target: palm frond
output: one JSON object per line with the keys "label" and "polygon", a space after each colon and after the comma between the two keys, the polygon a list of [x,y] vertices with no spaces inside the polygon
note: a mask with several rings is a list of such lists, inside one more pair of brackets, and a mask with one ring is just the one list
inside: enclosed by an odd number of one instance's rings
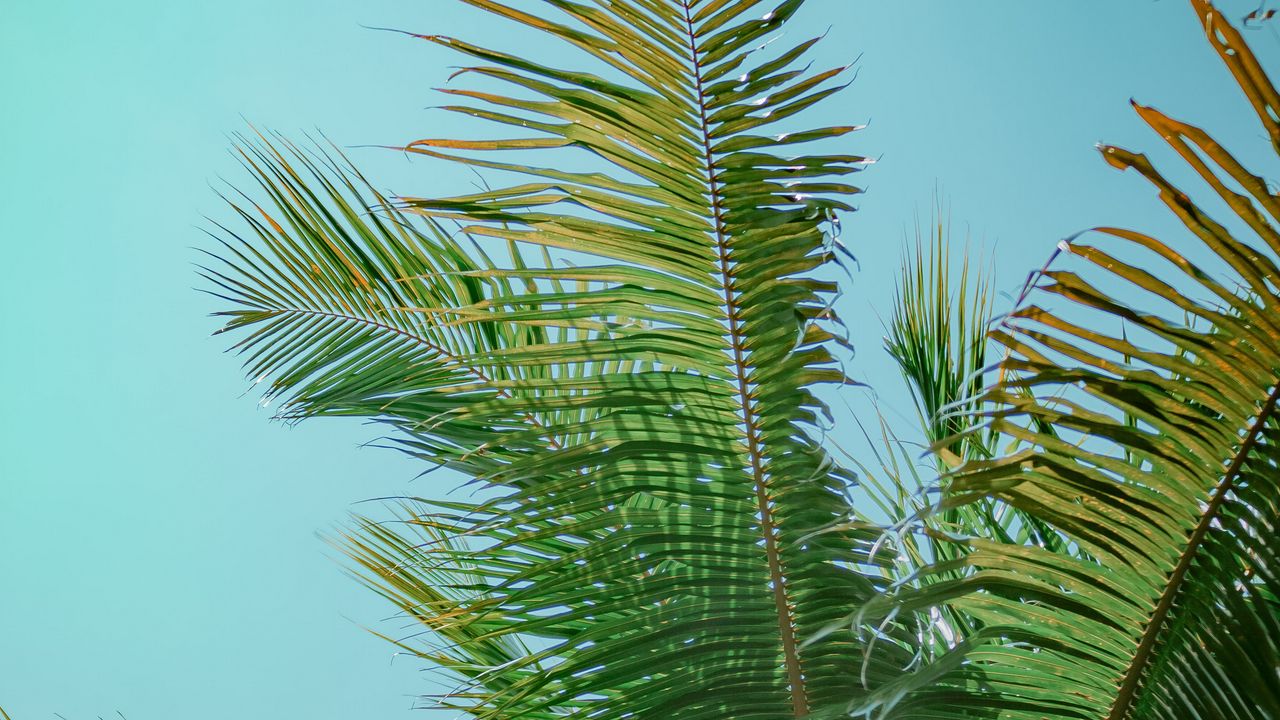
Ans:
{"label": "palm frond", "polygon": [[[451,198],[408,198],[394,207],[375,196],[375,216],[326,223],[318,205],[338,204],[354,187],[312,197],[282,154],[260,156],[253,166],[290,224],[278,227],[242,213],[259,234],[249,249],[233,245],[238,272],[214,276],[232,289],[233,325],[249,330],[250,367],[294,394],[294,413],[361,415],[391,422],[411,451],[469,474],[482,492],[471,502],[433,500],[414,510],[414,522],[437,528],[463,551],[436,553],[441,571],[469,576],[462,595],[440,596],[430,614],[434,632],[482,652],[505,638],[529,650],[519,657],[486,654],[484,675],[452,701],[476,717],[777,718],[845,708],[850,696],[894,677],[904,657],[863,658],[857,634],[841,631],[802,648],[799,641],[876,595],[885,580],[865,568],[874,534],[849,523],[852,474],[837,465],[810,431],[827,410],[812,392],[817,384],[846,382],[833,353],[833,284],[816,276],[840,252],[832,221],[857,189],[841,180],[867,163],[864,157],[809,150],[807,143],[844,136],[855,126],[791,130],[777,125],[834,93],[843,67],[813,75],[797,68],[813,40],[773,51],[762,42],[800,10],[801,0],[620,0],[592,5],[551,0],[537,16],[490,0],[466,2],[570,43],[603,65],[599,74],[564,69],[443,36],[419,36],[460,51],[481,63],[460,72],[513,86],[520,97],[455,88],[455,111],[510,126],[515,137],[493,140],[418,139],[405,151],[526,177],[522,183]],[[376,534],[366,525],[352,546],[380,566],[411,548],[410,536]],[[454,243],[437,228],[451,222],[481,242],[514,243],[513,261],[501,267]],[[433,580],[393,574],[372,581],[406,606],[434,597]],[[300,302],[342,318],[284,323],[281,308]],[[563,170],[571,150],[586,151],[591,171]],[[531,247],[548,251],[540,267],[526,267],[520,255]],[[433,221],[426,231],[410,230],[406,209]],[[513,155],[538,150],[543,165],[519,164]]]}
{"label": "palm frond", "polygon": [[[990,497],[938,511],[937,474],[952,470],[968,459],[992,458],[1007,440],[983,427],[975,406],[986,385],[988,342],[985,334],[992,319],[994,295],[989,272],[975,263],[967,247],[958,261],[940,203],[935,206],[931,225],[916,224],[915,244],[905,253],[885,340],[886,349],[897,364],[916,402],[921,442],[904,442],[881,416],[878,437],[866,437],[876,463],[858,463],[863,494],[888,518],[883,553],[895,557],[887,576],[901,586],[916,587],[964,577],[972,571],[956,561],[969,550],[949,538],[957,534],[969,534],[1015,544],[1033,543],[1057,552],[1074,551],[1057,532],[1036,517]],[[981,621],[953,607],[940,607],[917,622],[918,651],[923,658],[935,658],[981,627]],[[951,573],[923,571],[939,562],[953,565]],[[921,448],[933,447],[928,469],[921,464]]]}
{"label": "palm frond", "polygon": [[[466,712],[471,708],[469,699],[480,688],[485,694],[499,691],[519,677],[499,670],[520,660],[531,652],[518,636],[502,633],[483,615],[485,579],[470,572],[469,549],[444,528],[423,518],[420,505],[406,501],[393,509],[393,521],[378,521],[358,516],[353,527],[331,542],[356,564],[353,572],[360,582],[399,608],[412,629],[402,637],[382,636],[406,652],[444,671],[463,685],[435,699],[437,706]],[[516,706],[505,717],[530,719],[558,717],[557,709],[532,710]]]}
{"label": "palm frond", "polygon": [[914,397],[926,439],[931,444],[958,437],[957,445],[946,448],[958,462],[967,457],[988,457],[993,449],[981,434],[967,433],[973,414],[965,412],[967,404],[977,397],[985,385],[983,372],[988,364],[986,330],[993,315],[993,295],[988,272],[970,264],[970,252],[965,249],[959,267],[953,265],[955,257],[941,207],[937,207],[925,241],[925,232],[917,225],[914,249],[904,258],[885,343],[890,356],[895,360]]}
{"label": "palm frond", "polygon": [[[307,152],[283,139],[241,139],[238,151],[270,202],[265,208],[246,196],[230,203],[253,234],[246,239],[221,226],[224,253],[202,272],[214,285],[212,293],[238,306],[220,314],[230,319],[222,332],[249,330],[235,346],[257,384],[269,381],[262,403],[281,402],[277,416],[292,421],[317,416],[368,417],[399,430],[390,440],[416,457],[472,475],[487,473],[530,449],[559,448],[580,441],[586,432],[549,433],[549,425],[586,425],[592,408],[530,409],[505,416],[491,412],[487,425],[448,415],[464,406],[512,396],[519,379],[521,391],[536,395],[536,385],[565,382],[548,378],[552,373],[572,379],[582,368],[572,364],[548,367],[546,375],[476,361],[478,353],[547,342],[548,333],[538,326],[471,318],[460,324],[455,317],[487,303],[504,304],[519,290],[522,274],[534,273],[513,248],[510,267],[500,272],[479,246],[464,248],[434,222],[405,215],[374,189],[344,157],[321,147]],[[398,604],[417,591],[418,620],[446,601],[426,579],[450,577],[447,559],[460,557],[441,527],[428,522],[429,507],[407,502],[400,509],[414,530],[401,536],[389,525],[362,519],[337,545],[365,570],[364,581]],[[446,628],[430,625],[461,657],[443,651],[430,653],[431,660],[475,683],[481,657],[492,657],[505,643],[478,639],[474,644],[455,641],[469,626],[458,621]],[[436,567],[425,577],[412,562],[426,551],[414,539],[428,531],[448,547],[431,555]],[[521,445],[512,434],[516,428],[529,437]],[[378,559],[388,561],[377,574],[372,569]],[[636,367],[635,363],[612,363],[613,368]],[[502,446],[489,446],[497,436],[505,438]],[[591,280],[584,276],[577,283],[585,290]],[[519,648],[519,637],[506,641]]]}
{"label": "palm frond", "polygon": [[[1280,620],[1274,600],[1280,587],[1280,485],[1275,478],[1280,456],[1280,312],[1280,202],[1263,180],[1201,130],[1144,105],[1136,110],[1234,213],[1234,234],[1158,171],[1145,156],[1108,145],[1100,149],[1107,162],[1148,179],[1194,240],[1178,247],[1140,232],[1106,227],[1062,245],[1062,259],[1038,278],[1030,298],[997,325],[991,336],[1008,350],[1005,378],[984,393],[989,428],[1021,442],[1021,450],[990,460],[971,460],[947,478],[952,505],[995,498],[1050,524],[1082,551],[1075,555],[983,538],[967,539],[968,553],[932,569],[944,574],[967,568],[963,577],[926,585],[897,598],[897,613],[943,604],[982,620],[981,630],[932,667],[894,687],[882,688],[872,706],[900,718],[1262,719],[1280,717]],[[1198,21],[1250,101],[1273,145],[1280,151],[1280,96],[1241,35],[1206,0],[1191,0]]]}
{"label": "palm frond", "polygon": [[[967,459],[983,459],[995,456],[1001,444],[1011,441],[980,425],[982,417],[975,411],[989,371],[987,330],[994,318],[994,294],[990,271],[976,264],[968,247],[957,257],[941,205],[936,206],[927,237],[918,223],[914,247],[904,256],[886,339],[886,350],[896,362],[916,402],[920,428],[938,471],[950,471]],[[981,501],[928,516],[935,530],[946,533],[961,531],[981,536],[1035,543],[1059,551],[1069,550],[1059,536],[1037,518],[998,502]],[[926,511],[930,502],[924,500],[902,504],[901,520]],[[931,542],[936,557],[949,557],[955,544]],[[933,484],[916,477],[915,488],[921,492]],[[898,446],[899,440],[883,433],[884,440]],[[1053,433],[1053,426],[1041,425],[1042,432]]]}

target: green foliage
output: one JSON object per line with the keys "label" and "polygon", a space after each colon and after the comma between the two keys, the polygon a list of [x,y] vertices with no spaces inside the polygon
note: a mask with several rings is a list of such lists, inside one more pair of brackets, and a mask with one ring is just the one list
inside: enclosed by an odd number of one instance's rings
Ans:
{"label": "green foliage", "polygon": [[[1264,182],[1201,130],[1137,105],[1138,114],[1187,162],[1254,237],[1234,235],[1158,172],[1145,157],[1110,145],[1100,148],[1108,163],[1148,179],[1196,242],[1181,248],[1135,231],[1098,227],[1096,243],[1081,238],[1062,245],[1062,259],[1038,277],[1031,297],[996,325],[990,337],[1007,349],[1003,379],[982,393],[988,430],[1018,440],[1018,449],[990,460],[973,459],[947,476],[947,508],[998,499],[1052,526],[1081,552],[1065,553],[978,535],[964,542],[967,551],[928,570],[947,577],[906,590],[891,603],[898,614],[937,604],[980,621],[982,628],[921,674],[879,691],[874,706],[893,718],[1272,718],[1280,716],[1279,554],[1280,484],[1276,482],[1280,355],[1280,327],[1276,321],[1280,204]],[[1279,96],[1240,34],[1205,1],[1194,2],[1209,39],[1248,96],[1274,145],[1280,139]]]}
{"label": "green foliage", "polygon": [[[883,574],[865,570],[874,533],[853,523],[847,490],[855,479],[829,456],[811,432],[826,409],[812,391],[817,384],[846,382],[831,351],[834,285],[818,274],[837,257],[836,239],[824,230],[856,188],[839,180],[862,167],[862,156],[818,153],[805,144],[848,134],[854,127],[791,130],[777,125],[836,91],[841,68],[814,74],[796,70],[814,40],[775,50],[756,47],[796,12],[802,3],[619,1],[597,7],[554,1],[543,18],[485,0],[470,3],[570,43],[611,68],[604,76],[551,66],[450,38],[424,37],[483,62],[460,73],[510,83],[518,96],[458,89],[447,91],[468,103],[448,109],[515,127],[520,137],[487,141],[417,140],[405,150],[529,178],[519,184],[451,198],[410,198],[392,206],[337,163],[278,143],[248,145],[244,154],[274,206],[240,210],[257,237],[228,247],[230,266],[209,271],[238,308],[229,312],[254,377],[271,377],[269,396],[284,396],[283,416],[358,415],[394,425],[398,443],[424,459],[465,472],[481,490],[478,501],[424,501],[408,507],[407,526],[439,535],[425,542],[366,523],[346,542],[369,581],[459,649],[435,656],[469,683],[449,701],[478,717],[780,717],[841,707],[863,691],[858,675],[880,682],[896,673],[902,659],[864,665],[854,633],[841,631],[801,650],[799,641],[880,592]],[[510,262],[499,265],[440,230],[459,223],[461,236],[510,243]],[[584,150],[615,173],[558,170],[567,150]],[[515,151],[543,151],[544,165],[516,164]],[[524,261],[530,248],[546,251],[534,267]]]}
{"label": "green foliage", "polygon": [[993,313],[993,295],[987,275],[970,265],[970,252],[965,248],[960,267],[952,268],[953,251],[940,208],[936,210],[927,245],[918,226],[913,254],[904,259],[900,284],[889,323],[886,349],[899,366],[914,397],[926,438],[931,445],[959,438],[954,444],[942,446],[957,459],[988,456],[992,449],[981,435],[968,434],[975,416],[965,406],[981,393],[987,361],[987,328]]}
{"label": "green foliage", "polygon": [[[856,127],[790,128],[798,113],[836,92],[843,68],[813,73],[800,65],[815,41],[760,47],[800,9],[801,0],[545,0],[536,14],[488,0],[463,1],[579,48],[592,73],[436,35],[419,38],[455,49],[475,63],[458,72],[488,89],[450,88],[451,110],[505,126],[503,140],[418,139],[402,150],[490,172],[513,183],[451,198],[385,198],[336,151],[302,149],[278,138],[242,139],[238,147],[265,200],[230,199],[247,233],[220,228],[223,249],[206,270],[249,371],[285,420],[348,415],[384,423],[394,446],[471,478],[469,500],[411,499],[394,506],[394,523],[361,518],[334,543],[352,558],[355,574],[425,632],[426,643],[393,640],[460,683],[439,704],[479,718],[828,718],[858,711],[898,718],[1280,718],[1280,592],[1277,373],[1280,369],[1280,199],[1205,133],[1144,106],[1137,111],[1236,214],[1250,241],[1214,221],[1140,155],[1105,146],[1106,161],[1146,177],[1197,242],[1185,248],[1115,227],[1072,240],[994,325],[988,280],[953,262],[940,221],[905,263],[886,343],[913,391],[934,466],[925,471],[882,424],[885,449],[856,476],[828,453],[816,430],[828,413],[815,388],[843,384],[831,272],[841,253],[834,220],[857,189],[844,181],[866,161],[822,148]],[[1190,3],[1279,150],[1280,97],[1242,38],[1205,0]],[[879,503],[892,528],[873,527],[851,496]],[[987,373],[993,345],[1003,359]]]}

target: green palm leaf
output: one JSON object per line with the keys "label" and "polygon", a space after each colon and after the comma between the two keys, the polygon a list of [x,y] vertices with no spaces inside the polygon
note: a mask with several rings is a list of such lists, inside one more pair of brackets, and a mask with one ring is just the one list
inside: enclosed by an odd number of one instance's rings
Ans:
{"label": "green palm leaf", "polygon": [[[865,164],[863,157],[810,150],[807,143],[846,135],[854,126],[796,130],[780,124],[835,92],[839,69],[812,75],[795,69],[814,40],[776,51],[758,46],[797,12],[802,2],[633,0],[591,4],[548,0],[538,16],[486,0],[469,3],[571,43],[602,64],[600,74],[584,73],[438,36],[422,36],[481,62],[461,73],[513,85],[519,96],[452,88],[453,110],[512,127],[514,137],[490,141],[418,140],[405,150],[526,177],[520,184],[451,198],[372,199],[373,214],[349,212],[368,187],[333,183],[334,172],[265,148],[250,162],[287,224],[243,214],[258,238],[229,249],[233,269],[211,276],[237,305],[230,325],[250,332],[243,342],[253,376],[270,375],[292,418],[320,414],[370,416],[393,425],[404,448],[473,477],[480,499],[417,503],[409,520],[440,534],[428,559],[407,554],[422,541],[365,524],[346,544],[371,580],[405,609],[424,607],[423,619],[442,639],[468,647],[447,656],[469,684],[450,701],[477,717],[773,718],[844,709],[851,695],[892,678],[907,656],[864,659],[858,635],[840,631],[801,648],[801,640],[878,594],[885,580],[864,569],[875,536],[849,520],[851,474],[837,465],[810,432],[827,410],[812,392],[817,384],[846,382],[831,349],[834,284],[815,277],[839,252],[829,225],[856,189],[840,180]],[[438,230],[454,222],[482,243],[512,243],[512,262],[499,266]],[[586,151],[593,171],[562,170],[567,151]],[[519,164],[515,152],[551,149],[542,165]],[[434,574],[416,577],[396,557],[419,558]],[[521,253],[532,247],[546,251],[539,267],[526,267]],[[402,215],[407,210],[430,220],[422,231]]]}
{"label": "green palm leaf", "polygon": [[[938,470],[944,472],[959,466],[966,459],[986,459],[996,455],[1000,446],[1012,441],[983,426],[975,407],[985,388],[989,352],[987,332],[994,315],[994,296],[988,273],[972,262],[967,247],[958,261],[939,207],[927,238],[918,226],[914,248],[904,257],[885,347],[898,366],[915,400],[923,437],[934,449],[933,459]],[[1001,503],[980,501],[928,517],[943,532],[958,530],[983,536],[1034,543],[1059,551],[1068,550],[1058,535],[1036,518]],[[902,519],[926,508],[919,503],[899,501]],[[957,548],[953,543],[932,543],[935,557],[946,557]],[[1041,423],[1039,430],[1054,433],[1052,426]]]}
{"label": "green palm leaf", "polygon": [[957,410],[978,396],[984,387],[983,372],[988,364],[986,330],[993,313],[990,280],[981,269],[971,265],[967,248],[958,267],[954,265],[954,251],[939,207],[926,238],[918,225],[913,251],[904,259],[886,340],[886,348],[899,367],[914,397],[926,439],[932,444],[959,437],[961,441],[947,449],[957,461],[967,457],[982,457],[990,454],[990,444],[980,435],[965,435],[974,416]]}
{"label": "green palm leaf", "polygon": [[[1275,540],[1280,514],[1278,403],[1280,399],[1280,232],[1280,203],[1264,182],[1201,130],[1139,105],[1137,110],[1236,215],[1235,223],[1253,234],[1232,233],[1159,173],[1145,157],[1110,145],[1101,149],[1108,163],[1146,177],[1195,240],[1181,248],[1134,231],[1099,228],[1100,243],[1080,238],[1061,245],[1062,261],[1040,275],[1030,298],[996,326],[991,337],[1008,349],[1004,380],[984,393],[990,430],[1020,441],[1022,450],[991,460],[971,460],[948,477],[949,505],[998,499],[1056,528],[1081,552],[1067,553],[988,539],[966,540],[967,552],[932,569],[947,579],[905,592],[895,601],[898,613],[939,603],[980,620],[983,626],[940,662],[899,685],[881,689],[871,706],[901,718],[1259,719],[1280,717],[1280,545]],[[1206,0],[1191,0],[1211,42],[1242,88],[1278,151],[1280,147],[1280,97],[1241,35]]]}
{"label": "green palm leaf", "polygon": [[[1058,532],[1037,517],[991,497],[937,511],[937,475],[956,469],[964,460],[994,458],[1000,447],[1016,441],[981,426],[982,416],[975,411],[989,370],[987,330],[992,320],[993,295],[988,275],[972,261],[967,249],[958,261],[939,205],[927,233],[917,222],[915,243],[905,254],[884,344],[909,386],[918,411],[920,436],[936,450],[927,469],[921,462],[920,441],[905,442],[881,416],[878,438],[866,437],[874,463],[858,463],[863,493],[888,521],[879,554],[895,558],[886,575],[901,586],[916,587],[964,577],[973,570],[957,560],[969,550],[950,538],[959,533],[1016,544],[1034,544],[1057,552],[1078,553]],[[957,638],[968,637],[981,626],[981,621],[954,607],[940,607],[920,619],[915,648],[923,658],[935,658],[953,649]],[[949,572],[924,571],[937,562],[951,565]]]}
{"label": "green palm leaf", "polygon": [[[395,524],[358,517],[354,528],[333,543],[357,565],[354,573],[360,582],[390,601],[416,629],[408,635],[420,643],[383,636],[408,654],[430,663],[464,682],[459,688],[437,699],[438,706],[467,712],[473,708],[469,700],[479,692],[492,694],[517,680],[519,675],[494,670],[518,662],[530,652],[518,636],[500,633],[478,608],[469,613],[478,588],[484,588],[486,579],[470,572],[469,550],[445,529],[424,520],[416,503],[404,503],[395,510]],[[528,718],[557,717],[555,709],[534,712],[517,706],[506,716]]]}
{"label": "green palm leaf", "polygon": [[[414,223],[374,190],[344,158],[305,152],[287,142],[241,141],[240,154],[270,200],[269,211],[250,200],[232,204],[255,235],[249,240],[227,232],[226,254],[203,272],[217,295],[240,306],[222,314],[230,318],[225,331],[254,328],[237,346],[257,384],[271,378],[263,403],[282,400],[278,416],[288,420],[327,415],[369,417],[399,429],[394,444],[432,463],[480,475],[528,451],[511,440],[511,428],[525,428],[533,448],[561,448],[582,438],[586,433],[549,434],[550,424],[583,424],[591,409],[531,410],[491,418],[489,425],[446,416],[462,406],[511,396],[518,377],[524,390],[553,381],[532,372],[477,362],[476,353],[545,342],[548,334],[539,327],[473,319],[461,325],[452,318],[471,306],[506,302],[514,291],[511,278],[530,271],[513,250],[514,268],[498,272],[478,246],[466,251],[433,223]],[[456,594],[441,593],[454,577],[469,577],[454,536],[424,516],[431,511],[405,502],[407,534],[364,519],[338,545],[364,570],[362,578],[449,643],[428,658],[472,682],[483,676],[484,660],[511,661],[521,639],[459,641],[489,631],[483,623],[473,625]],[[558,369],[567,377],[582,372],[579,366],[567,364]],[[485,448],[494,437],[506,438],[502,447]],[[430,567],[411,564],[430,553]],[[421,544],[425,532],[440,549]]]}

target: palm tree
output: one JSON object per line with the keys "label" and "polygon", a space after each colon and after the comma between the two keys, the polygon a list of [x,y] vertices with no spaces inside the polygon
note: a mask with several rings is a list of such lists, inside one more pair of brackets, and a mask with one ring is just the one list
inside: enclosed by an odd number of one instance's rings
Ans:
{"label": "palm tree", "polygon": [[[287,419],[350,415],[385,423],[394,446],[473,479],[473,500],[411,499],[396,507],[397,523],[361,519],[339,543],[366,582],[424,627],[433,642],[402,646],[450,671],[461,685],[438,703],[480,718],[761,718],[838,716],[854,711],[923,718],[1280,718],[1280,640],[1275,529],[1280,523],[1280,486],[1275,479],[1280,328],[1275,315],[1280,239],[1263,212],[1280,221],[1280,200],[1203,132],[1142,106],[1137,110],[1238,214],[1261,243],[1245,243],[1214,222],[1140,156],[1107,146],[1105,159],[1146,176],[1200,244],[1183,250],[1139,233],[1102,227],[1098,246],[1071,240],[986,336],[1004,349],[997,372],[985,375],[987,296],[980,281],[948,293],[941,245],[909,266],[890,328],[890,348],[912,383],[943,480],[941,502],[910,507],[894,462],[863,485],[823,444],[820,384],[845,384],[831,273],[842,257],[836,217],[857,189],[843,181],[867,160],[822,148],[857,127],[793,128],[796,114],[838,91],[842,68],[813,74],[799,66],[816,39],[780,48],[760,44],[799,10],[803,0],[547,0],[538,14],[486,0],[464,1],[576,46],[598,70],[559,68],[443,36],[416,36],[457,50],[478,63],[460,72],[515,91],[451,89],[452,110],[507,126],[504,140],[415,140],[402,150],[491,172],[516,184],[450,198],[386,198],[338,152],[259,135],[238,145],[260,192],[231,200],[247,232],[219,229],[223,249],[207,270],[250,371]],[[1280,149],[1280,98],[1240,35],[1204,0],[1190,4]],[[886,535],[854,498],[880,498],[898,524]]]}

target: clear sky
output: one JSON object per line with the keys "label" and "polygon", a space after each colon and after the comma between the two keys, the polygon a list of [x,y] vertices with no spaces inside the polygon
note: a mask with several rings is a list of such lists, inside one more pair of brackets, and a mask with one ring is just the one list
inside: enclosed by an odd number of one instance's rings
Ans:
{"label": "clear sky", "polygon": [[[375,432],[354,422],[321,421],[293,429],[269,423],[221,338],[210,338],[216,301],[195,291],[194,246],[208,246],[202,217],[228,218],[210,186],[245,179],[227,152],[227,133],[245,129],[245,120],[298,137],[317,127],[342,145],[389,144],[468,131],[430,106],[457,59],[426,43],[361,27],[382,26],[454,34],[530,54],[546,47],[521,31],[491,24],[453,0],[223,0],[216,2],[46,0],[5,3],[0,12],[0,513],[0,702],[17,720],[86,719],[121,711],[131,720],[274,718],[389,720],[448,715],[410,711],[415,694],[439,691],[432,676],[359,628],[396,632],[388,608],[344,577],[314,533],[341,521],[359,499],[408,493],[441,494],[453,481],[440,475],[413,482],[418,466],[390,452],[357,447]],[[790,38],[830,30],[818,60],[834,65],[861,56],[855,85],[810,117],[815,124],[871,122],[848,140],[849,150],[881,158],[859,179],[868,189],[858,213],[844,219],[845,237],[862,262],[841,304],[860,351],[853,370],[874,385],[889,410],[910,414],[910,405],[880,351],[881,322],[905,232],[939,187],[949,203],[957,234],[995,251],[998,284],[1010,290],[1066,235],[1100,223],[1163,230],[1171,225],[1142,181],[1106,168],[1091,146],[1102,139],[1168,156],[1127,106],[1131,96],[1214,130],[1225,142],[1266,147],[1183,0],[810,0]],[[406,194],[458,192],[474,180],[460,169],[363,148],[352,153],[378,184]],[[1271,54],[1280,42],[1271,30],[1247,35]],[[1221,0],[1235,18],[1257,6],[1256,0]],[[552,60],[572,63],[568,52],[550,49]]]}

